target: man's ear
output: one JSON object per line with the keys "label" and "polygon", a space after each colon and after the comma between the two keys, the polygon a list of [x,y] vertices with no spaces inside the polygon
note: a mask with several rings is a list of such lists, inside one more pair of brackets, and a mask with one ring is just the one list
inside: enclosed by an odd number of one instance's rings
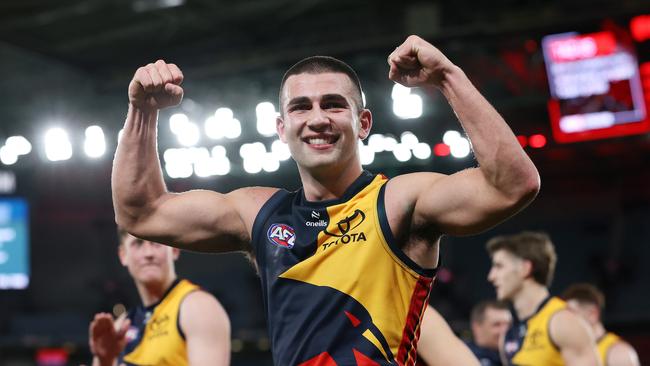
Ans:
{"label": "man's ear", "polygon": [[521,263],[523,267],[524,277],[525,278],[533,277],[532,276],[533,268],[533,264],[532,261],[523,259]]}
{"label": "man's ear", "polygon": [[127,266],[127,255],[126,251],[125,244],[120,244],[118,247],[118,256],[122,265],[125,267]]}
{"label": "man's ear", "polygon": [[362,140],[369,136],[372,125],[372,114],[370,110],[366,109],[362,109],[362,110],[359,116],[359,122],[360,126],[358,136]]}
{"label": "man's ear", "polygon": [[172,257],[175,262],[178,259],[180,255],[180,249],[173,247],[172,248]]}
{"label": "man's ear", "polygon": [[284,136],[285,128],[283,119],[281,116],[277,116],[279,117],[276,117],[276,130],[279,137],[282,142],[286,143],[286,140]]}

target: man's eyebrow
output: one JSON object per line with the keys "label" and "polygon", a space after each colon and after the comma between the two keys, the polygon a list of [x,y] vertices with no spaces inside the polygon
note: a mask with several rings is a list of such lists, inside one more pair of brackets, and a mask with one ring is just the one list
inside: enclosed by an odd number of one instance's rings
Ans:
{"label": "man's eyebrow", "polygon": [[322,96],[321,100],[328,101],[338,101],[345,102],[347,105],[347,100],[343,95],[339,94],[326,94]]}
{"label": "man's eyebrow", "polygon": [[299,97],[296,97],[288,101],[287,106],[301,104],[310,102],[310,100],[308,97],[303,96]]}

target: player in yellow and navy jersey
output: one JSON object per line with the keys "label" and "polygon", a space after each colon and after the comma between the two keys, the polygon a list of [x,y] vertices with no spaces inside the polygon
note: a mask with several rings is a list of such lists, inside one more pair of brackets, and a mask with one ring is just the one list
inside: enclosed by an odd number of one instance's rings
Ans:
{"label": "player in yellow and navy jersey", "polygon": [[599,355],[604,366],[639,366],[640,362],[637,354],[633,347],[614,333],[606,331],[601,320],[601,314],[605,306],[605,297],[601,291],[593,285],[586,283],[578,283],[570,286],[565,290],[562,296],[567,302],[568,307],[584,318],[588,322],[592,329],[596,338]]}
{"label": "player in yellow and navy jersey", "polygon": [[276,122],[278,135],[288,146],[300,174],[302,189],[294,193],[270,187],[245,187],[225,194],[199,190],[177,194],[166,191],[156,151],[156,127],[158,110],[181,102],[183,74],[176,65],[160,61],[138,68],[129,86],[129,111],[114,162],[112,189],[118,223],[139,236],[182,248],[208,252],[244,251],[255,257],[262,284],[274,358],[277,365],[414,365],[421,321],[438,261],[438,243],[443,234],[466,235],[481,232],[518,212],[534,198],[539,188],[539,175],[506,123],[473,86],[465,74],[435,47],[417,36],[411,36],[388,57],[390,79],[406,86],[440,90],[451,105],[472,142],[479,167],[448,175],[429,172],[406,174],[389,179],[362,171],[359,149],[360,140],[369,136],[373,122],[372,113],[363,106],[361,86],[355,72],[344,62],[321,55],[301,60],[287,71],[280,86],[280,114]]}
{"label": "player in yellow and navy jersey", "polygon": [[110,314],[102,313],[96,315],[90,326],[90,346],[94,356],[92,364],[98,366],[118,364],[135,365],[167,365],[172,366],[195,365],[228,365],[230,357],[230,325],[226,313],[215,298],[187,280],[177,278],[174,267],[174,261],[179,255],[178,249],[139,239],[120,229],[118,233],[120,238],[119,253],[120,261],[130,272],[143,304],[128,312],[128,317],[122,316],[115,322]]}
{"label": "player in yellow and navy jersey", "polygon": [[563,300],[549,295],[548,287],[551,283],[557,258],[554,247],[547,234],[534,232],[525,232],[515,235],[494,237],[487,244],[487,248],[492,258],[492,265],[487,279],[496,287],[497,299],[510,301],[513,320],[501,343],[501,354],[504,365],[549,366],[576,365],[600,365],[592,332],[581,319],[566,308],[566,304]]}

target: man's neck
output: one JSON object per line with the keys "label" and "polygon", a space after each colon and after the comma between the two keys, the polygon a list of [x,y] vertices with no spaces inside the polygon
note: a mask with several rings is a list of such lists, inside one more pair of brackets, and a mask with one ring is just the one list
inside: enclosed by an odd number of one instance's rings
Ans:
{"label": "man's neck", "polygon": [[310,171],[299,167],[299,171],[305,196],[308,201],[320,201],[340,198],[354,181],[361,175],[362,171],[360,164],[350,164],[339,169],[320,169],[317,171]]}
{"label": "man's neck", "polygon": [[517,295],[515,297],[513,301],[513,305],[519,319],[526,319],[535,313],[540,305],[549,295],[548,288],[531,280],[530,282],[524,285]]}
{"label": "man's neck", "polygon": [[168,279],[162,282],[158,283],[150,283],[146,284],[142,283],[136,283],[136,286],[141,299],[143,305],[146,307],[150,306],[159,302],[163,297],[169,289],[177,277],[175,275],[168,278]]}

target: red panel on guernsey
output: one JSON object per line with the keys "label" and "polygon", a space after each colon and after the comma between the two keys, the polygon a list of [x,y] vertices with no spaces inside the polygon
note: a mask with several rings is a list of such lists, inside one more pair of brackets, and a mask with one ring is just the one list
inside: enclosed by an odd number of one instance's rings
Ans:
{"label": "red panel on guernsey", "polygon": [[415,365],[416,359],[416,347],[419,336],[420,329],[419,325],[425,307],[427,303],[431,285],[433,279],[420,276],[415,287],[411,298],[411,302],[407,316],[406,322],[397,355],[396,362],[400,365],[408,366]]}
{"label": "red panel on guernsey", "polygon": [[338,366],[336,363],[328,353],[329,352],[324,352],[311,359],[300,364],[298,365],[301,366]]}
{"label": "red panel on guernsey", "polygon": [[353,351],[355,359],[357,366],[380,366],[380,365],[362,353],[358,351],[354,348]]}

